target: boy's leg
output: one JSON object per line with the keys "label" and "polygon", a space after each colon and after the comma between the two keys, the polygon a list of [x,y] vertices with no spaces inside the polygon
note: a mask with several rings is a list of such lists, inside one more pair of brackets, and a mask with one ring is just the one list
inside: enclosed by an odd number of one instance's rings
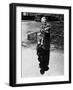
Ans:
{"label": "boy's leg", "polygon": [[42,55],[40,58],[39,68],[40,66],[40,73],[43,74],[45,73],[44,64],[43,60],[44,62],[43,57]]}
{"label": "boy's leg", "polygon": [[45,71],[47,71],[49,68],[49,52],[45,51],[43,58],[43,66]]}

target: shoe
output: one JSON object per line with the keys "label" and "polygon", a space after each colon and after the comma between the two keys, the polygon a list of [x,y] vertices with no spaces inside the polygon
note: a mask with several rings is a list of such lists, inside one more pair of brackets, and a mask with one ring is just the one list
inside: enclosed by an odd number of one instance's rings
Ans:
{"label": "shoe", "polygon": [[41,75],[42,73],[42,76],[45,72],[43,68],[40,70]]}
{"label": "shoe", "polygon": [[49,67],[45,67],[44,70],[47,71],[49,70]]}

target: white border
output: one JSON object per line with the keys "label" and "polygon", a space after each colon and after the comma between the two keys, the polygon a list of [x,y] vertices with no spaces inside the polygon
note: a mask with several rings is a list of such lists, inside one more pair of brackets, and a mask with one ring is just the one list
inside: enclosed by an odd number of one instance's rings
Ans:
{"label": "white border", "polygon": [[[17,5],[16,10],[16,35],[17,33],[16,38],[16,83],[19,84],[30,83],[45,82],[49,82],[64,81],[68,81],[69,79],[69,10],[65,9],[58,9],[48,8],[50,9],[46,8],[42,8],[28,7],[18,7]],[[31,12],[35,13],[33,12],[40,13],[47,13],[60,14],[64,14],[64,76],[57,76],[43,77],[39,77],[33,78],[35,77],[31,78],[21,78],[21,12]]]}

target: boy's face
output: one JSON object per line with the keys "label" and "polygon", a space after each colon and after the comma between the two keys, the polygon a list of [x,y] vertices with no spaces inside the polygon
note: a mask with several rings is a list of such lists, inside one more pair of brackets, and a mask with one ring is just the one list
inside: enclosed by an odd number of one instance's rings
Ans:
{"label": "boy's face", "polygon": [[41,20],[42,23],[45,23],[46,21],[46,17],[42,17]]}

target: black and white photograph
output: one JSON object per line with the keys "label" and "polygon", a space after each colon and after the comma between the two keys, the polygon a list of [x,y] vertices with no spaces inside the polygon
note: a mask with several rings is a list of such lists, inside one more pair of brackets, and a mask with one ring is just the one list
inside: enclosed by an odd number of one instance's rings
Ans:
{"label": "black and white photograph", "polygon": [[[36,85],[55,84],[70,83],[71,81],[71,62],[70,53],[71,47],[70,49],[71,41],[71,7],[63,6],[49,6],[43,5],[19,4],[11,4],[11,11],[10,15],[12,15],[10,19],[11,19],[10,29],[12,32],[10,33],[11,37],[11,40],[15,40],[10,42],[13,45],[11,50],[13,51],[10,65],[12,72],[10,72],[10,80],[13,81],[9,84],[12,86],[23,86]],[[12,58],[13,56],[13,60]]]}
{"label": "black and white photograph", "polygon": [[22,18],[21,23],[21,38],[22,36],[21,43],[21,52],[22,56],[21,54],[22,60],[22,77],[39,77],[44,76],[42,77],[47,76],[55,76],[64,75],[64,15],[62,14],[48,14],[50,13],[46,14],[34,13],[22,12],[21,17]]}

